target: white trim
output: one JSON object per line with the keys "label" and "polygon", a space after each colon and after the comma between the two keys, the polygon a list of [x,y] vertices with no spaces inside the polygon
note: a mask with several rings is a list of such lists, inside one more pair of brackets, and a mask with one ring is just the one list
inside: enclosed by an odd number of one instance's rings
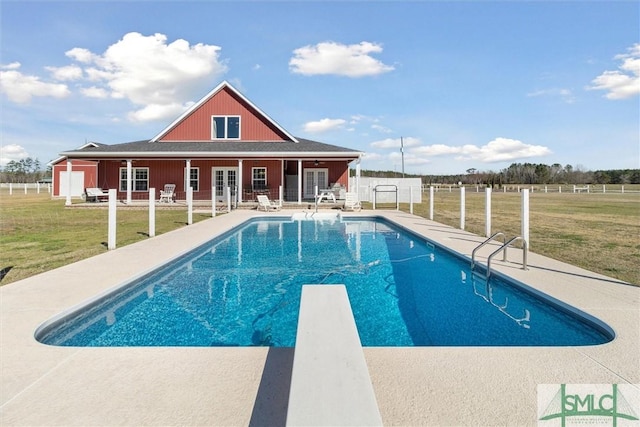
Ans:
{"label": "white trim", "polygon": [[168,126],[148,142],[156,142],[160,139],[187,117],[199,108],[220,91],[226,87],[232,91],[252,108],[265,118],[292,141],[298,143],[299,141],[259,108],[243,95],[229,83],[226,80],[222,82],[206,95],[188,109]]}
{"label": "white trim", "polygon": [[[240,115],[211,115],[211,123],[210,121],[211,129],[211,141],[241,141],[241,131],[242,119]],[[228,128],[229,130],[228,119],[231,118],[235,118],[238,117],[238,127],[239,125],[238,134],[238,138],[232,138],[228,137]],[[214,124],[215,118],[225,118],[225,128],[224,130],[225,136],[221,138],[218,138],[214,129]]]}
{"label": "white trim", "polygon": [[[135,167],[131,166],[131,177],[127,176],[127,181],[131,183],[131,192],[148,192],[149,190],[150,172],[150,168],[146,166],[142,167]],[[136,170],[146,170],[147,174],[147,180],[146,178],[147,186],[147,190],[136,190],[134,183],[135,182],[139,181],[135,179],[135,174]],[[118,192],[124,192],[128,189],[122,189],[122,170],[127,171],[128,169],[125,165],[125,167],[120,166],[118,170],[119,170],[118,179]]]}
{"label": "white trim", "polygon": [[258,169],[260,169],[264,170],[264,187],[268,189],[268,171],[266,166],[255,166],[257,167],[252,167],[251,172],[251,182],[252,190],[256,189],[255,188],[254,176],[254,172]]}
{"label": "white trim", "polygon": [[[66,158],[70,156],[61,155],[61,156],[47,163],[47,166],[51,166],[52,167],[66,159]],[[94,142],[88,142],[77,148],[77,150],[81,150],[86,148],[89,147],[99,147],[99,144],[98,144]]]}
{"label": "white trim", "polygon": [[286,158],[289,160],[294,160],[302,158],[308,161],[328,161],[343,160],[353,161],[358,159],[362,153],[360,152],[354,152],[353,154],[341,152],[268,152],[243,152],[236,151],[232,152],[104,152],[100,153],[96,152],[88,153],[75,152],[63,153],[67,157],[77,159],[88,158],[86,159],[107,158],[117,160],[123,158],[147,159],[152,158],[172,158],[178,160],[182,160],[186,158],[257,158],[274,159]]}
{"label": "white trim", "polygon": [[[191,186],[190,172],[195,170],[197,173],[197,179],[194,181],[197,181],[197,189],[192,189],[195,193],[199,192],[200,188],[200,168],[199,166],[193,167],[195,166],[190,166],[189,168],[185,167],[184,169],[185,181],[185,192],[187,188]],[[186,170],[189,169],[189,171]]]}
{"label": "white trim", "polygon": [[[211,185],[214,190],[214,194],[212,194],[212,197],[216,197],[216,200],[220,201],[224,201],[226,196],[225,192],[225,188],[229,185],[228,178],[229,177],[228,172],[233,171],[235,172],[236,178],[235,176],[236,182],[235,184],[238,188],[238,194],[241,190],[241,178],[239,175],[239,167],[219,166],[213,166],[211,169]],[[222,195],[217,195],[216,177],[216,171],[223,171],[223,188],[221,189]]]}

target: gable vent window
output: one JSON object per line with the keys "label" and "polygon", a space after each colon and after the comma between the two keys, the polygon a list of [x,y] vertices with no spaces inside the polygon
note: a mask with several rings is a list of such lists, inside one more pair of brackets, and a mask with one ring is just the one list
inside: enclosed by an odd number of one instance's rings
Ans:
{"label": "gable vent window", "polygon": [[212,140],[221,139],[240,139],[240,116],[212,116]]}

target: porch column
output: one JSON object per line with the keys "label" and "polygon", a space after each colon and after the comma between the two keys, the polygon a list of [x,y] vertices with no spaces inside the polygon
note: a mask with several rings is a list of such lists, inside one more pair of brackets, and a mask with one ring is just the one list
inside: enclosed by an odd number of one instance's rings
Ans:
{"label": "porch column", "polygon": [[126,192],[127,190],[126,199],[126,204],[130,204],[132,200],[132,162],[131,158],[126,160],[127,164],[127,173]]}
{"label": "porch column", "polygon": [[[282,158],[281,163],[280,186],[278,187],[284,189],[285,187],[285,160],[283,159]],[[280,194],[281,206],[284,201],[284,190],[282,194]]]}
{"label": "porch column", "polygon": [[[359,157],[356,163],[356,175],[355,177],[356,187],[355,191],[358,196],[358,200],[361,200],[359,192],[360,185],[361,167],[361,158]],[[354,190],[349,190],[352,191]]]}
{"label": "porch column", "polygon": [[298,203],[300,206],[302,203],[302,182],[303,182],[302,178],[303,174],[302,165],[302,161],[300,158],[298,161],[298,187],[297,191]]}
{"label": "porch column", "polygon": [[242,203],[243,193],[243,161],[242,159],[238,159],[238,174],[237,183],[238,187],[237,192],[237,203],[240,204]]}
{"label": "porch column", "polygon": [[186,158],[185,163],[185,178],[184,183],[185,197],[190,185],[190,178],[191,164],[191,160]]}
{"label": "porch column", "polygon": [[72,164],[71,159],[67,158],[66,166],[67,178],[67,191],[65,205],[70,207],[71,203],[71,199],[72,181]]}

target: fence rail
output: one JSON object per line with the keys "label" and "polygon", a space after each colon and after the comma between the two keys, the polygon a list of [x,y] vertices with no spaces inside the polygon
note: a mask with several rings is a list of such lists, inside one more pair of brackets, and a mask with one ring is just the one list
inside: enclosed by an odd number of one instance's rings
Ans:
{"label": "fence rail", "polygon": [[[511,184],[493,187],[493,192],[520,192],[524,189],[528,189],[532,193],[536,192],[549,193],[597,193],[601,194],[608,193],[640,193],[640,184],[599,184],[595,185],[591,184],[557,184],[549,185],[537,184],[531,185],[519,184]],[[433,187],[435,192],[449,192],[458,191],[462,186],[468,190],[466,191],[484,192],[486,188],[492,188],[485,185],[444,185],[442,184],[434,185],[422,184],[422,192],[426,193],[430,191],[430,187]]]}

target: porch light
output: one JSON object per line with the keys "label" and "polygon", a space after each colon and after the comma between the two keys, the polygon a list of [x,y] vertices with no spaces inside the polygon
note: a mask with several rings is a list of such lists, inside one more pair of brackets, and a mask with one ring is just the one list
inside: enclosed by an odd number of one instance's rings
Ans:
{"label": "porch light", "polygon": [[314,166],[318,166],[319,165],[319,161],[317,160],[314,161]]}

